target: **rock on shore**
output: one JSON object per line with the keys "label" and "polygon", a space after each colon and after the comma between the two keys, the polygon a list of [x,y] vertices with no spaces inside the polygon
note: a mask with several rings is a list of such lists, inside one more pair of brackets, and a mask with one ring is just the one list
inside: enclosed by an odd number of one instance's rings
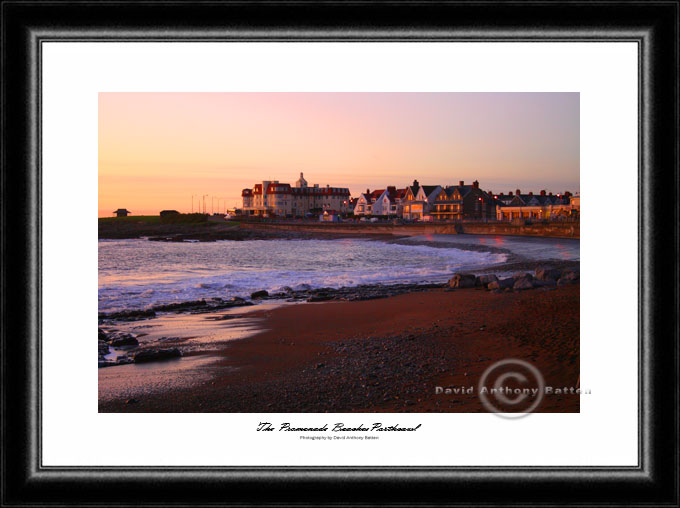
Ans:
{"label": "rock on shore", "polygon": [[100,312],[99,317],[100,322],[104,320],[113,321],[132,321],[156,317],[157,313],[162,312],[170,312],[179,313],[183,312],[192,313],[208,313],[234,307],[249,306],[254,304],[239,297],[235,297],[225,301],[221,298],[213,298],[209,300],[197,300],[167,304],[158,305],[146,310],[135,310],[106,313]]}
{"label": "rock on shore", "polygon": [[543,288],[558,285],[576,284],[580,282],[580,274],[578,269],[572,267],[564,268],[553,268],[549,266],[540,266],[535,269],[533,274],[529,272],[518,272],[509,277],[502,279],[498,278],[495,274],[485,274],[478,276],[472,274],[462,273],[457,273],[449,280],[447,284],[449,288],[460,288],[485,287],[489,290],[493,291],[510,290],[526,290],[536,288]]}
{"label": "rock on shore", "polygon": [[165,360],[169,359],[178,358],[182,356],[181,351],[177,348],[173,348],[169,349],[159,349],[147,350],[139,352],[134,355],[134,363],[144,363],[148,362]]}
{"label": "rock on shore", "polygon": [[[181,357],[182,353],[178,348],[164,349],[140,349],[140,344],[136,336],[132,334],[112,330],[108,331],[98,327],[98,365],[100,368],[133,363],[143,363]],[[107,359],[106,356],[113,352],[111,348],[115,348],[115,354],[113,359]]]}

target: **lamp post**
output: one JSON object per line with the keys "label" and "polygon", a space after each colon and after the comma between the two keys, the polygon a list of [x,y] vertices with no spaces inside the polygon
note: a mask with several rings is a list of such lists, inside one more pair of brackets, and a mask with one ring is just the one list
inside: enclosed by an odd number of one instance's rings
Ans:
{"label": "lamp post", "polygon": [[206,209],[205,198],[209,196],[208,194],[202,196],[203,200],[203,214],[206,214]]}

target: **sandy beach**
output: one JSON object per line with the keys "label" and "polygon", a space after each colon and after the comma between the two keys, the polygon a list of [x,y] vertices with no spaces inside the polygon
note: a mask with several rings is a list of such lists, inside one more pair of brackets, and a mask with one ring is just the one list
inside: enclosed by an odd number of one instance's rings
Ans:
{"label": "sandy beach", "polygon": [[[438,394],[435,387],[467,387],[476,385],[487,367],[506,358],[524,359],[537,367],[550,387],[575,387],[579,377],[579,284],[522,291],[488,291],[482,288],[447,290],[441,288],[371,300],[257,306],[193,315],[160,314],[154,318],[120,325],[123,330],[146,327],[146,340],[194,344],[181,358],[144,365],[131,364],[99,369],[99,412],[486,412],[476,394]],[[536,412],[579,412],[578,394],[544,396]],[[175,330],[175,337],[165,338],[166,330]]]}

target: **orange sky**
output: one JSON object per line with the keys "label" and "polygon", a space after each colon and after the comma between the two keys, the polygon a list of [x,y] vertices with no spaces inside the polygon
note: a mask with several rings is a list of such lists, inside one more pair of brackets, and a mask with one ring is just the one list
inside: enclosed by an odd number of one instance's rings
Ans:
{"label": "orange sky", "polygon": [[349,187],[354,196],[368,188],[403,187],[417,179],[424,185],[444,185],[477,179],[483,189],[503,193],[519,187],[523,192],[545,190],[554,192],[579,191],[579,93],[99,93],[99,217],[108,217],[116,208],[126,208],[136,215],[154,215],[164,208],[190,212],[193,194],[196,212],[198,196],[206,195],[209,212],[213,201],[222,208],[241,206],[241,190],[269,178],[293,184],[302,170],[309,184]]}

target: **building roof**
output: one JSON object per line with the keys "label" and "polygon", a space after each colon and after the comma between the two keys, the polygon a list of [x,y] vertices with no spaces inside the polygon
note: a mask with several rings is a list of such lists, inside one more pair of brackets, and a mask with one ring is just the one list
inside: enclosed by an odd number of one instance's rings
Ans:
{"label": "building roof", "polygon": [[291,194],[291,188],[290,184],[286,183],[269,183],[267,187],[266,194]]}
{"label": "building roof", "polygon": [[[276,181],[268,182],[264,181],[267,183],[266,194],[285,194],[308,195],[325,195],[350,196],[349,188],[333,187],[329,185],[320,188],[317,184],[313,187],[293,187],[288,183],[283,183]],[[242,197],[249,197],[255,195],[263,195],[263,183],[258,183],[253,186],[253,189],[242,189]]]}
{"label": "building roof", "polygon": [[553,195],[552,193],[546,194],[544,190],[537,194],[531,193],[525,194],[516,192],[512,194],[502,195],[498,196],[497,200],[501,202],[506,206],[528,206],[531,201],[535,199],[538,203],[538,206],[545,206],[565,204],[569,204],[569,199],[564,195]]}
{"label": "building roof", "polygon": [[425,195],[429,197],[438,187],[441,187],[438,185],[433,185],[435,186],[430,185],[428,186],[422,186],[422,187],[424,191]]}
{"label": "building roof", "polygon": [[[449,187],[443,188],[442,191],[445,195],[445,199],[437,199],[437,201],[449,201],[453,200],[453,196],[454,192],[456,189],[456,187],[450,186]],[[437,197],[441,196],[441,194]]]}
{"label": "building roof", "polygon": [[[398,197],[403,197],[404,193],[405,195],[406,189],[397,190],[395,186],[388,186],[387,188],[387,192],[386,196],[391,203],[395,203],[397,201]],[[401,196],[399,195],[400,191],[402,193]]]}
{"label": "building roof", "polygon": [[473,185],[459,185],[453,187],[459,190],[457,191],[460,193],[461,197],[465,197],[469,192],[471,192],[474,187]]}

